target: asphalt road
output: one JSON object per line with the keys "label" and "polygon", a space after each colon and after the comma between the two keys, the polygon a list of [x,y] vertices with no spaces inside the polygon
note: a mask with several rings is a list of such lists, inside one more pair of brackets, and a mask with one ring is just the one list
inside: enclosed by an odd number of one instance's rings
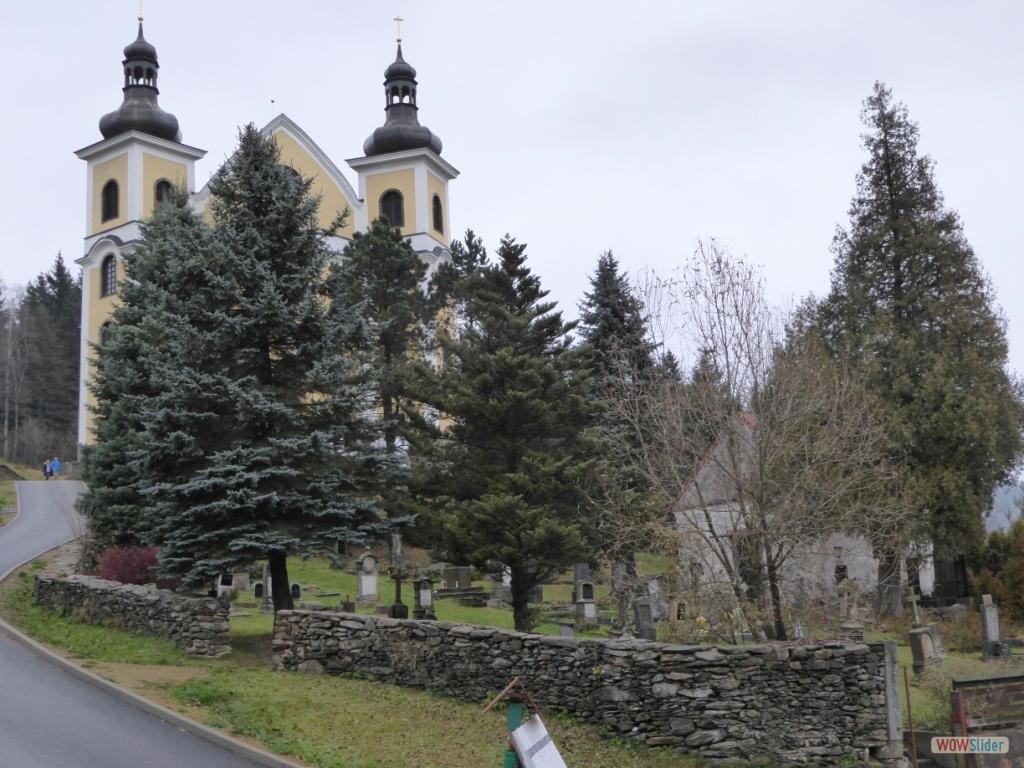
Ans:
{"label": "asphalt road", "polygon": [[[0,768],[251,768],[254,764],[79,680],[27,650],[0,629]],[[72,481],[17,482],[20,512],[14,521],[0,530],[0,576],[25,561],[75,536],[73,503],[82,486]]]}

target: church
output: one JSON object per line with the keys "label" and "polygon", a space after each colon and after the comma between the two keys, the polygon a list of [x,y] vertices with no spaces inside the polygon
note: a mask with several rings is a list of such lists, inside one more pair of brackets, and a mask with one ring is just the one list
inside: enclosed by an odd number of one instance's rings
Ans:
{"label": "church", "polygon": [[[152,215],[155,205],[176,186],[186,186],[195,210],[202,212],[209,198],[208,184],[196,191],[195,164],[206,152],[183,142],[177,118],[158,107],[158,64],[156,48],[145,39],[140,17],[137,39],[123,50],[123,104],[99,120],[100,140],[74,153],[87,164],[86,232],[83,256],[75,262],[82,268],[82,301],[78,433],[79,444],[93,443],[91,396],[88,385],[93,347],[103,343],[105,328],[117,300],[119,283],[124,279],[123,258],[141,240],[141,224]],[[416,70],[404,60],[399,37],[396,58],[384,71],[385,122],[364,141],[362,155],[345,161],[357,176],[355,186],[305,132],[286,115],[280,114],[261,129],[264,135],[273,137],[280,149],[282,161],[313,182],[311,192],[321,197],[320,222],[325,231],[341,211],[351,211],[344,228],[327,240],[339,257],[355,232],[366,230],[374,219],[383,218],[398,228],[429,267],[448,257],[451,237],[447,186],[460,172],[441,157],[442,141],[418,120]]]}

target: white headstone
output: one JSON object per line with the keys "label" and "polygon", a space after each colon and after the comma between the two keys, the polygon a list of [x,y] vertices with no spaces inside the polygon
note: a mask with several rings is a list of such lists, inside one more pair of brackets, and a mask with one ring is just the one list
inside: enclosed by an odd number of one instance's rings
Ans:
{"label": "white headstone", "polygon": [[377,561],[373,555],[366,553],[360,560],[357,575],[357,600],[361,602],[371,602],[378,600],[378,584]]}

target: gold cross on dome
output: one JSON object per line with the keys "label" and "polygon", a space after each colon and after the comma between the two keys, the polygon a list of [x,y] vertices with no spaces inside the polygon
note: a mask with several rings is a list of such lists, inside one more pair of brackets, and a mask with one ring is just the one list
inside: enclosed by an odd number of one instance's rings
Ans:
{"label": "gold cross on dome", "polygon": [[396,42],[400,44],[402,40],[400,32],[400,24],[404,19],[398,16],[393,18],[396,23]]}

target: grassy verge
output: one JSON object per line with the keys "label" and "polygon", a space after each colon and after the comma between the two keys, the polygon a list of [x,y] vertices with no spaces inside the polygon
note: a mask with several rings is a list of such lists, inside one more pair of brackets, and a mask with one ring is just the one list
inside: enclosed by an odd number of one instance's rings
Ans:
{"label": "grassy verge", "polygon": [[[365,680],[269,672],[271,616],[255,612],[232,620],[233,655],[219,660],[192,660],[164,642],[108,628],[82,625],[73,618],[45,611],[32,604],[32,571],[43,567],[41,562],[18,573],[0,588],[0,614],[40,641],[67,653],[84,665],[101,667],[101,674],[148,697],[233,734],[258,741],[270,749],[323,768],[473,768],[501,764],[505,741],[504,712],[482,713],[480,705]],[[578,768],[700,768],[705,763],[665,750],[601,738],[597,728],[548,712],[549,729],[568,765]],[[168,669],[187,669],[188,675],[169,675]]]}
{"label": "grassy verge", "polygon": [[42,473],[38,470],[18,465],[0,464],[0,529],[12,520],[15,514],[17,501],[15,483],[19,478],[30,480],[42,479]]}

